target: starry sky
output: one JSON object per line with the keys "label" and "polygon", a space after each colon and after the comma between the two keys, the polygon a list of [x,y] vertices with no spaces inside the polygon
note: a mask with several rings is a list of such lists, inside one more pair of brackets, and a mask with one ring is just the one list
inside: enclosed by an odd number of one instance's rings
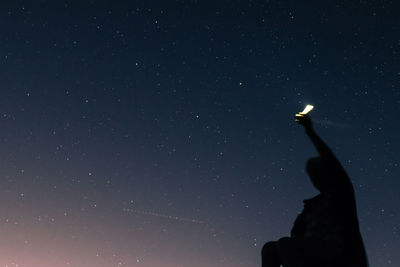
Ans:
{"label": "starry sky", "polygon": [[79,266],[92,267],[130,266],[157,267],[197,267],[260,266],[260,251],[265,242],[287,236],[297,215],[302,209],[302,200],[317,195],[304,170],[306,158],[318,155],[301,127],[294,122],[294,114],[309,104],[316,105],[311,114],[316,130],[333,150],[349,174],[355,189],[361,230],[371,266],[400,266],[399,134],[400,94],[400,29],[396,1],[242,1],[234,0],[208,1],[186,0],[156,1],[24,1],[0,1],[0,266],[47,267]]}

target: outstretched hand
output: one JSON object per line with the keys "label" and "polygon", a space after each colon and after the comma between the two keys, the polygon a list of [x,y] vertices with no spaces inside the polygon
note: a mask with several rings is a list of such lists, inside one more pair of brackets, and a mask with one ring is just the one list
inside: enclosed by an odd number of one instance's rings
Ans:
{"label": "outstretched hand", "polygon": [[305,114],[299,113],[298,113],[295,115],[296,121],[297,122],[301,125],[306,129],[311,129],[312,127],[312,122],[309,116]]}

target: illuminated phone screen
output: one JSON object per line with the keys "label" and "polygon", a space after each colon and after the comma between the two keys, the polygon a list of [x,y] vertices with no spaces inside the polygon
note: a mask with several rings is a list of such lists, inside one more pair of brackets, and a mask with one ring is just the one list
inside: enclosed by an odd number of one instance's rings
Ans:
{"label": "illuminated phone screen", "polygon": [[313,105],[307,105],[303,111],[299,113],[303,114],[306,114],[311,111],[314,107]]}

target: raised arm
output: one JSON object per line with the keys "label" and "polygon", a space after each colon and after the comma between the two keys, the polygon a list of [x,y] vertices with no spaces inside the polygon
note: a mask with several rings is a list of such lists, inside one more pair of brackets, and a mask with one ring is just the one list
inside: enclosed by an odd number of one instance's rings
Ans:
{"label": "raised arm", "polygon": [[345,188],[353,188],[346,172],[340,163],[331,150],[321,138],[317,134],[313,129],[311,119],[307,115],[299,113],[300,114],[296,114],[296,121],[304,127],[306,131],[306,133],[310,138],[315,147],[319,153],[321,158],[325,159],[325,161],[329,167],[329,173],[325,174],[325,179],[330,180],[329,184],[330,190],[339,190]]}
{"label": "raised arm", "polygon": [[331,157],[335,158],[331,150],[326,144],[317,134],[314,129],[313,129],[311,120],[308,116],[304,114],[300,113],[296,114],[296,121],[304,127],[307,135],[308,135],[321,157],[328,158],[326,157]]}

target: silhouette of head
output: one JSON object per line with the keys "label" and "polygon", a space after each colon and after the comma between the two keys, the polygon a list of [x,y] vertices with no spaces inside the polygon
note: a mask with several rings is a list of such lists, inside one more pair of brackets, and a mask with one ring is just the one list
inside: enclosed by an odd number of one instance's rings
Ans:
{"label": "silhouette of head", "polygon": [[314,157],[309,159],[308,159],[306,163],[306,171],[308,174],[314,187],[321,192],[325,192],[329,190],[329,186],[328,182],[331,180],[327,178],[330,176],[328,165],[323,158],[319,157]]}

